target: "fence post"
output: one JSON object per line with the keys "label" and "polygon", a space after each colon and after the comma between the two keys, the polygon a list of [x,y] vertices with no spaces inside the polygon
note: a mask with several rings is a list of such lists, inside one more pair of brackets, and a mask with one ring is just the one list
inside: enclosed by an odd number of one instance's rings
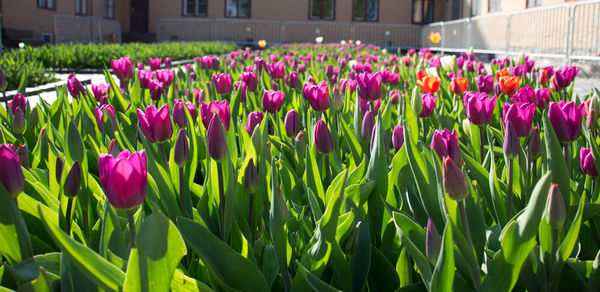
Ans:
{"label": "fence post", "polygon": [[472,36],[471,29],[472,31],[471,24],[471,18],[467,18],[467,27],[466,32],[467,30],[467,36],[466,41],[467,39],[467,46],[464,48],[468,48],[467,49],[472,47]]}
{"label": "fence post", "polygon": [[507,29],[505,39],[506,46],[505,51],[505,57],[507,57],[509,56],[510,46],[511,25],[511,20],[512,14],[510,13],[511,14],[507,14]]}
{"label": "fence post", "polygon": [[285,43],[286,41],[286,23],[282,21],[281,23],[280,36],[280,43]]}
{"label": "fence post", "polygon": [[444,52],[446,35],[445,30],[445,25],[443,21],[439,23],[441,27],[440,30],[442,42],[440,50],[440,54],[442,54],[443,56]]}
{"label": "fence post", "polygon": [[565,54],[565,58],[566,64],[570,66],[571,64],[571,59],[570,57],[572,52],[574,33],[574,20],[573,13],[577,6],[574,7],[572,12],[570,5],[568,8],[568,17],[567,38],[567,45]]}

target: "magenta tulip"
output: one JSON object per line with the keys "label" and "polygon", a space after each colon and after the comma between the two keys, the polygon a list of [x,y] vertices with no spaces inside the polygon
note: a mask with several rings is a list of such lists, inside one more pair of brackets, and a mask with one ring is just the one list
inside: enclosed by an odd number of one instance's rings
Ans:
{"label": "magenta tulip", "polygon": [[372,73],[365,72],[358,75],[357,80],[358,89],[360,98],[364,99],[366,101],[373,101],[377,100],[381,98],[382,82],[382,76],[380,72]]}
{"label": "magenta tulip", "polygon": [[403,145],[404,143],[404,128],[401,126],[396,126],[394,129],[392,136],[392,143],[396,152],[398,152]]}
{"label": "magenta tulip", "polygon": [[293,139],[300,131],[300,127],[298,114],[296,110],[292,109],[293,110],[288,111],[285,117],[284,122],[284,128],[285,126],[287,136]]}
{"label": "magenta tulip", "polygon": [[99,161],[99,174],[102,186],[106,196],[111,204],[118,209],[130,209],[139,205],[143,202],[146,194],[147,178],[147,161],[145,151],[131,153],[126,149],[116,157],[106,154],[100,154]]}
{"label": "magenta tulip", "polygon": [[130,58],[121,57],[120,59],[116,60],[111,60],[111,64],[113,72],[117,77],[119,80],[124,81],[129,81],[133,76],[134,71],[132,62]]}
{"label": "magenta tulip", "polygon": [[284,80],[287,86],[294,89],[298,89],[300,87],[300,83],[298,75],[298,73],[294,71],[292,71],[289,75],[284,77]]}
{"label": "magenta tulip", "polygon": [[559,140],[563,142],[570,142],[576,140],[580,136],[583,118],[583,112],[584,104],[582,104],[578,107],[574,102],[561,101],[557,103],[551,101],[548,116]]}
{"label": "magenta tulip", "polygon": [[240,75],[240,79],[246,84],[248,90],[252,92],[256,92],[257,91],[258,81],[257,74],[254,72],[244,72]]}
{"label": "magenta tulip", "polygon": [[532,126],[534,111],[535,113],[535,105],[531,103],[515,102],[517,103],[511,104],[508,103],[504,104],[503,113],[503,122],[506,127],[509,120],[511,121],[516,132],[518,137],[524,137],[528,136]]}
{"label": "magenta tulip", "polygon": [[438,156],[442,159],[448,155],[458,166],[462,166],[463,162],[462,157],[460,151],[460,147],[457,134],[455,130],[450,131],[446,129],[442,130],[436,130],[433,135],[432,140],[430,147],[434,149]]}
{"label": "magenta tulip", "polygon": [[231,76],[228,74],[222,73],[215,74],[212,75],[212,80],[214,84],[216,90],[218,94],[226,94],[230,92],[231,91],[232,81]]}
{"label": "magenta tulip", "polygon": [[191,102],[183,102],[182,99],[177,99],[174,101],[173,112],[173,122],[181,128],[187,126],[187,118],[184,107],[186,107],[190,113],[192,119],[195,119],[195,107],[193,103]]}
{"label": "magenta tulip", "polygon": [[213,159],[218,162],[222,160],[226,156],[227,150],[227,145],[224,131],[222,130],[220,119],[218,115],[213,115],[211,119],[208,127],[206,136],[207,142],[207,148],[209,155]]}
{"label": "magenta tulip", "polygon": [[167,68],[171,68],[172,64],[172,59],[170,57],[166,57],[164,60],[165,67]]}
{"label": "magenta tulip", "polygon": [[490,98],[485,92],[475,93],[470,92],[466,92],[463,98],[466,111],[466,115],[469,120],[472,124],[479,125],[484,125],[489,123],[493,114],[497,99],[496,96]]}
{"label": "magenta tulip", "polygon": [[70,94],[73,98],[78,99],[83,95],[84,95],[86,90],[82,83],[75,77],[73,73],[71,73],[68,78],[67,83],[67,88]]}
{"label": "magenta tulip", "polygon": [[138,75],[140,82],[140,87],[143,89],[149,89],[149,85],[154,76],[153,72],[149,70],[140,70],[139,72],[138,70]]}
{"label": "magenta tulip", "polygon": [[367,141],[371,141],[371,134],[372,134],[375,123],[375,121],[373,115],[371,111],[367,111],[363,118],[361,129],[361,135],[363,139]]}
{"label": "magenta tulip", "polygon": [[92,84],[91,86],[92,92],[96,101],[99,102],[104,98],[106,98],[108,93],[110,89],[110,86],[106,84],[102,83],[97,85]]}
{"label": "magenta tulip", "polygon": [[23,191],[24,187],[24,178],[19,159],[17,152],[13,145],[0,144],[0,165],[3,165],[0,168],[0,181],[8,192],[10,194],[15,198]]}
{"label": "magenta tulip", "polygon": [[161,63],[162,63],[162,59],[160,58],[150,58],[149,61],[150,68],[152,71],[156,71],[156,70],[160,69]]}
{"label": "magenta tulip", "polygon": [[309,83],[305,83],[303,87],[304,98],[308,101],[312,108],[316,111],[322,112],[327,110],[330,106],[330,98],[329,93],[328,86],[326,81],[322,81],[317,85]]}
{"label": "magenta tulip", "polygon": [[14,115],[18,107],[19,108],[23,111],[26,111],[26,107],[27,101],[26,97],[22,94],[18,93],[13,97],[11,102],[9,102],[9,107],[13,115]]}
{"label": "magenta tulip", "polygon": [[229,104],[227,100],[224,100],[220,102],[216,101],[212,101],[208,104],[202,102],[200,106],[200,113],[202,121],[207,130],[210,122],[213,117],[214,113],[217,113],[224,127],[226,132],[229,130],[230,124],[231,114]]}
{"label": "magenta tulip", "polygon": [[284,78],[285,72],[284,62],[280,61],[278,62],[269,63],[266,68],[268,72],[272,79],[279,79]]}
{"label": "magenta tulip", "polygon": [[268,90],[264,92],[262,102],[263,110],[268,112],[271,113],[275,113],[281,109],[283,102],[285,96],[283,92],[279,91],[272,90]]}
{"label": "magenta tulip", "polygon": [[169,108],[167,103],[158,110],[152,105],[147,107],[145,114],[139,109],[137,111],[139,122],[139,126],[142,132],[150,142],[155,143],[163,142],[168,140],[172,137],[173,131]]}
{"label": "magenta tulip", "polygon": [[326,154],[333,152],[334,146],[333,138],[331,133],[327,125],[323,120],[319,120],[316,124],[314,130],[314,137],[317,150],[321,153]]}
{"label": "magenta tulip", "polygon": [[156,73],[157,79],[163,83],[166,88],[167,88],[172,84],[174,77],[174,71],[173,71],[169,69],[165,69],[161,70],[158,70]]}
{"label": "magenta tulip", "polygon": [[580,150],[580,166],[583,172],[588,175],[593,176],[598,176],[598,173],[596,168],[594,159],[593,157],[591,148],[587,148],[583,147]]}
{"label": "magenta tulip", "polygon": [[421,94],[421,98],[422,100],[423,106],[419,115],[422,118],[431,116],[434,112],[437,99],[437,96],[435,96],[430,93],[425,93],[427,94]]}
{"label": "magenta tulip", "polygon": [[117,125],[116,120],[116,113],[114,108],[112,105],[106,104],[107,105],[103,105],[100,107],[95,107],[94,111],[94,115],[99,129],[101,131],[103,130],[104,120],[104,114],[105,112],[109,114],[110,118],[111,122],[112,120],[113,129],[117,129],[116,126]]}
{"label": "magenta tulip", "polygon": [[155,100],[160,100],[164,91],[165,86],[162,82],[156,79],[151,79],[149,82],[149,88],[151,95],[151,99],[157,101]]}
{"label": "magenta tulip", "polygon": [[249,135],[253,134],[255,128],[261,123],[264,116],[263,112],[258,111],[254,111],[256,112],[252,112],[248,115],[247,122],[245,128]]}
{"label": "magenta tulip", "polygon": [[236,91],[240,90],[240,102],[245,103],[247,98],[247,87],[245,82],[241,81],[237,81],[233,83]]}

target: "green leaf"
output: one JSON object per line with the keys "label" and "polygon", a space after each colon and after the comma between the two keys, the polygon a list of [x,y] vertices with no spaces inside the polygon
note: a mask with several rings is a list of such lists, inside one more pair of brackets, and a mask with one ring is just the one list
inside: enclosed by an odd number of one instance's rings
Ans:
{"label": "green leaf", "polygon": [[430,287],[430,291],[452,291],[455,271],[454,255],[452,233],[452,229],[447,222],[442,239],[442,245],[438,260],[433,273]]}
{"label": "green leaf", "polygon": [[20,287],[17,291],[21,292],[30,292],[28,291],[37,292],[48,292],[53,291],[50,279],[43,267],[39,267],[39,277],[31,281]]}
{"label": "green leaf", "polygon": [[425,247],[425,230],[403,213],[393,213],[393,218],[397,232],[403,245],[415,262],[425,283],[429,283],[431,279],[432,275],[431,267],[428,259],[426,258],[424,249]]}
{"label": "green leaf", "polygon": [[319,169],[314,154],[316,151],[306,148],[306,164],[305,179],[308,188],[310,188],[323,203],[327,202],[325,195],[325,192],[323,186]]}
{"label": "green leaf", "polygon": [[369,231],[369,226],[363,221],[359,221],[356,227],[357,236],[355,237],[357,247],[356,252],[352,256],[351,262],[352,276],[352,291],[363,291],[369,273],[371,261],[371,247]]}
{"label": "green leaf", "polygon": [[572,223],[563,241],[558,250],[561,262],[563,262],[567,260],[571,254],[576,243],[578,239],[579,233],[581,226],[585,200],[586,202],[586,197],[585,192],[581,197],[578,210]]}
{"label": "green leaf", "polygon": [[15,201],[12,197],[0,182],[0,252],[9,264],[13,265],[33,256],[33,252],[30,239],[29,234],[21,213]]}
{"label": "green leaf", "polygon": [[135,241],[137,246],[131,250],[127,267],[127,272],[124,286],[124,290],[129,291],[165,291],[169,289],[174,271],[181,259],[187,252],[185,244],[176,226],[164,215],[157,210],[144,220]]}
{"label": "green leaf", "polygon": [[90,249],[77,242],[68,236],[59,228],[57,224],[50,220],[48,216],[52,216],[52,211],[39,204],[38,209],[43,225],[53,240],[68,257],[81,273],[98,285],[108,290],[119,290],[122,286],[125,279],[125,273]]}
{"label": "green leaf", "polygon": [[300,263],[298,263],[298,274],[299,274],[303,277],[313,290],[314,291],[330,292],[341,291],[331,286],[327,283],[323,281],[313,274],[306,268]]}
{"label": "green leaf", "polygon": [[178,270],[176,270],[173,276],[170,286],[170,291],[194,292],[209,292],[214,291],[209,287],[203,283],[187,276]]}
{"label": "green leaf", "polygon": [[178,224],[181,234],[191,248],[197,252],[205,265],[216,277],[219,283],[224,286],[244,291],[268,291],[270,290],[263,275],[256,265],[239,254],[201,225],[186,218],[178,217]]}

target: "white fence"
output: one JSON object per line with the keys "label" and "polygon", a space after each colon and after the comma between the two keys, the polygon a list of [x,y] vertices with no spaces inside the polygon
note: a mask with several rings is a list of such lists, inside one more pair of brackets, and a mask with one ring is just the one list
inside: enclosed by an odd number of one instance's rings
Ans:
{"label": "white fence", "polygon": [[55,40],[57,44],[75,42],[89,43],[92,42],[111,42],[120,43],[122,30],[119,21],[112,19],[107,19],[100,17],[90,16],[58,15],[54,15],[54,30]]}

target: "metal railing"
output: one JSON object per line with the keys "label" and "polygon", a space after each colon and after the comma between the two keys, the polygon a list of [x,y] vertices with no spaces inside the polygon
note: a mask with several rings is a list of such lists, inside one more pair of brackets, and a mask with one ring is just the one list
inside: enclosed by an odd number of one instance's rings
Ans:
{"label": "metal railing", "polygon": [[93,16],[56,15],[54,17],[54,33],[56,44],[75,42],[87,43],[110,42],[120,43],[121,41],[122,30],[119,21],[112,19],[106,19],[101,17]]}

